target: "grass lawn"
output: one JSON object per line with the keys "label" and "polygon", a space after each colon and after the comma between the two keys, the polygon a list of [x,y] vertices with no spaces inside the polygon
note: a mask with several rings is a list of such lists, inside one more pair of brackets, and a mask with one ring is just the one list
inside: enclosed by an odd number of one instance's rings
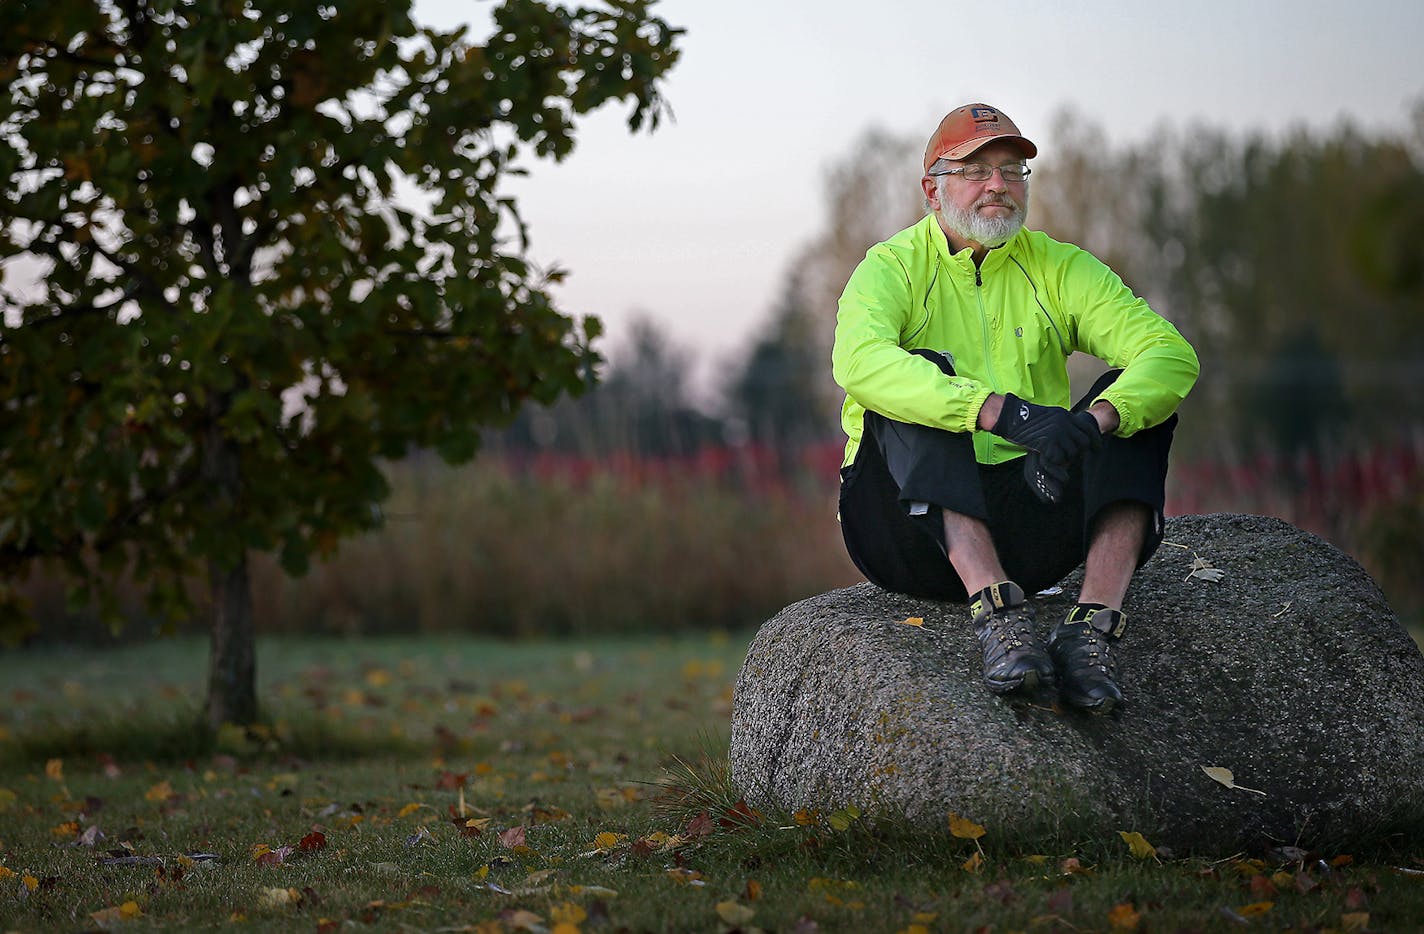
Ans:
{"label": "grass lawn", "polygon": [[515,644],[455,638],[266,641],[259,648],[259,678],[269,726],[201,742],[188,727],[197,718],[206,664],[205,645],[185,640],[103,651],[36,651],[0,654],[0,930],[123,930],[466,931],[933,931],[1410,930],[1424,928],[1424,840],[1358,853],[1278,853],[1264,862],[1225,852],[1214,858],[1135,857],[1115,827],[1079,828],[1073,838],[1015,844],[1006,828],[965,825],[914,828],[848,813],[756,814],[739,807],[723,776],[731,687],[747,638],[739,636]]}

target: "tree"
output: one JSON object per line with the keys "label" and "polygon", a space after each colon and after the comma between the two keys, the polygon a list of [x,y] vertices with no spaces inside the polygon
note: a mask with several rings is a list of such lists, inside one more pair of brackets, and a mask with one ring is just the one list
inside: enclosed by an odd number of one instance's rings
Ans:
{"label": "tree", "polygon": [[333,551],[341,538],[378,525],[386,485],[379,462],[425,446],[456,462],[474,456],[482,426],[505,423],[525,398],[548,402],[585,384],[598,322],[579,323],[556,310],[544,288],[558,273],[541,273],[527,262],[525,225],[498,187],[524,152],[561,159],[573,149],[573,118],[612,100],[630,100],[629,128],[656,127],[664,110],[659,81],[677,59],[677,31],[648,12],[654,0],[621,0],[572,10],[539,0],[506,0],[493,10],[493,32],[483,44],[415,25],[407,3],[367,0],[318,5],[287,0],[7,0],[0,13],[0,264],[39,260],[41,279],[27,294],[6,276],[0,356],[0,622],[13,636],[26,622],[15,584],[36,561],[59,566],[116,622],[113,580],[126,575],[143,587],[151,611],[175,618],[194,611],[190,582],[205,574],[213,644],[206,723],[250,723],[257,715],[247,555],[272,550],[291,574]]}

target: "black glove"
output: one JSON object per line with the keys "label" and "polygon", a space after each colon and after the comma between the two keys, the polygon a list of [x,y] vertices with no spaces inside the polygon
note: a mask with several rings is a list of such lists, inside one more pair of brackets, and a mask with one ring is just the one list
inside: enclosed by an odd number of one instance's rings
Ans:
{"label": "black glove", "polygon": [[1086,412],[1072,413],[1060,407],[1039,405],[1022,400],[1011,393],[1005,395],[1002,411],[991,432],[1023,447],[1040,453],[1047,460],[1066,466],[1071,465],[1089,449],[1096,450],[1101,446],[1101,433],[1093,416]]}
{"label": "black glove", "polygon": [[1060,501],[1067,483],[1069,472],[1067,467],[1044,459],[1042,455],[1035,451],[1031,451],[1024,457],[1024,473],[1027,484],[1041,502],[1052,505]]}
{"label": "black glove", "polygon": [[1073,413],[1055,406],[1043,406],[1025,401],[1010,393],[1005,395],[1002,411],[991,432],[1033,452],[1025,461],[1025,475],[1030,487],[1043,502],[1054,503],[1061,497],[1069,466],[1078,460],[1086,451],[1099,449],[1103,440],[1096,419],[1087,412]]}

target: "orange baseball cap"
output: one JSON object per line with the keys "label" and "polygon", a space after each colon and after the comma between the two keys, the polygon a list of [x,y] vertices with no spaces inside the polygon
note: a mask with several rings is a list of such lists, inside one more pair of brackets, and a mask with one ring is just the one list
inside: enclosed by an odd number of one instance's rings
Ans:
{"label": "orange baseball cap", "polygon": [[1026,159],[1037,155],[1037,146],[1021,134],[1011,119],[996,108],[982,103],[971,103],[955,109],[944,117],[931,137],[925,153],[924,166],[926,172],[940,157],[955,160],[963,159],[989,143],[1003,139],[1017,141]]}

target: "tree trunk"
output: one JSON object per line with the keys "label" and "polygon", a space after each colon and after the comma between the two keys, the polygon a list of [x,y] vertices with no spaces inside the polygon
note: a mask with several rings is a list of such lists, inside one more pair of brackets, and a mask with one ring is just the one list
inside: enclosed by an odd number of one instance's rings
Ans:
{"label": "tree trunk", "polygon": [[234,567],[221,567],[215,559],[209,559],[210,607],[210,660],[209,685],[205,716],[206,726],[215,731],[224,724],[248,725],[256,721],[257,701],[255,685],[255,642],[250,584],[247,559],[245,552]]}
{"label": "tree trunk", "polygon": [[[255,682],[255,638],[247,554],[244,548],[230,561],[214,555],[208,558],[210,601],[210,654],[209,687],[204,719],[209,729],[215,731],[225,724],[249,725],[256,721],[258,711]],[[239,455],[234,443],[223,435],[220,425],[220,406],[214,400],[211,420],[204,434],[202,474],[219,506],[218,515],[240,515],[242,482]]]}

